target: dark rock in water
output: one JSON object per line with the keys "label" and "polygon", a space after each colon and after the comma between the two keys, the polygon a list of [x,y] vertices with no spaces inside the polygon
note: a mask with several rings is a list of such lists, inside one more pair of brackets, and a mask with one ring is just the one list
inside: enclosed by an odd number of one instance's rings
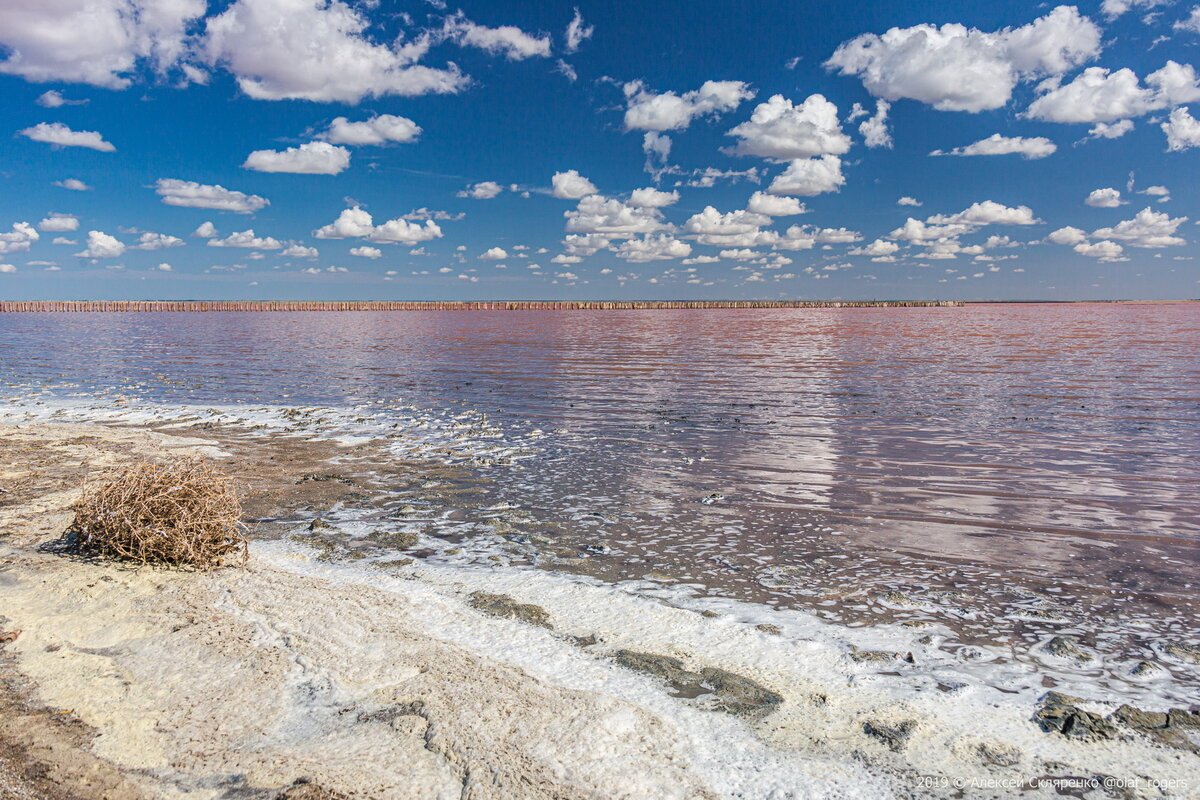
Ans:
{"label": "dark rock in water", "polygon": [[1133,666],[1129,672],[1130,676],[1137,678],[1150,678],[1160,675],[1164,672],[1164,668],[1153,662],[1142,660]]}
{"label": "dark rock in water", "polygon": [[632,650],[618,650],[613,656],[617,663],[627,668],[660,678],[672,686],[677,697],[695,698],[705,694],[714,694],[716,709],[738,716],[753,717],[767,715],[783,702],[783,697],[748,678],[723,669],[708,667],[696,672],[686,669],[680,659]]}
{"label": "dark rock in water", "polygon": [[1020,761],[1021,754],[1017,748],[999,743],[988,743],[984,742],[979,744],[976,749],[981,761],[985,764],[993,766],[1006,767],[1016,766]]}
{"label": "dark rock in water", "polygon": [[1079,662],[1087,662],[1092,660],[1092,656],[1080,648],[1074,638],[1065,636],[1055,636],[1046,645],[1046,651],[1054,656]]}
{"label": "dark rock in water", "polygon": [[1194,736],[1194,732],[1200,732],[1200,711],[1181,709],[1171,709],[1166,712],[1147,711],[1123,704],[1108,718],[1118,722],[1167,746],[1193,753],[1200,753],[1200,744]]}
{"label": "dark rock in water", "polygon": [[549,615],[542,607],[532,604],[520,603],[510,596],[477,591],[472,593],[469,598],[469,604],[474,608],[492,616],[516,619],[526,623],[552,630]]}
{"label": "dark rock in water", "polygon": [[377,531],[368,535],[368,539],[373,543],[390,549],[403,550],[409,549],[417,544],[419,538],[417,534],[409,531],[399,531],[389,532]]}
{"label": "dark rock in water", "polygon": [[700,673],[704,686],[709,687],[717,698],[717,707],[722,711],[739,716],[758,716],[768,714],[783,702],[782,696],[748,678],[719,668],[703,668]]}
{"label": "dark rock in water", "polygon": [[637,651],[621,649],[615,652],[613,658],[621,666],[659,678],[670,684],[678,696],[695,697],[705,693],[700,675],[686,669],[680,659],[672,657]]}
{"label": "dark rock in water", "polygon": [[1055,732],[1070,738],[1090,740],[1114,739],[1117,735],[1117,729],[1112,723],[1098,715],[1080,708],[1067,700],[1078,700],[1052,691],[1043,700],[1043,704],[1033,716],[1045,732]]}
{"label": "dark rock in water", "polygon": [[906,720],[898,723],[890,723],[875,721],[868,721],[864,723],[863,728],[864,733],[882,741],[894,752],[898,752],[904,748],[912,733],[917,728],[917,722],[912,720]]}
{"label": "dark rock in water", "polygon": [[1156,729],[1168,727],[1168,714],[1164,712],[1155,712],[1145,711],[1129,705],[1122,705],[1110,716],[1136,729]]}
{"label": "dark rock in water", "polygon": [[853,645],[848,655],[850,659],[857,663],[892,664],[896,662],[915,663],[915,658],[911,652],[902,654],[898,652],[884,651],[861,650]]}
{"label": "dark rock in water", "polygon": [[319,517],[312,520],[307,527],[309,531],[314,531],[331,528],[332,526]]}
{"label": "dark rock in water", "polygon": [[759,631],[773,635],[781,635],[782,632],[778,625],[767,623],[762,623],[755,626]]}
{"label": "dark rock in water", "polygon": [[1163,652],[1172,657],[1184,662],[1196,665],[1200,665],[1200,648],[1185,644],[1170,643],[1163,645]]}
{"label": "dark rock in water", "polygon": [[700,612],[703,617],[708,618],[716,618],[721,615],[717,612],[707,609]]}

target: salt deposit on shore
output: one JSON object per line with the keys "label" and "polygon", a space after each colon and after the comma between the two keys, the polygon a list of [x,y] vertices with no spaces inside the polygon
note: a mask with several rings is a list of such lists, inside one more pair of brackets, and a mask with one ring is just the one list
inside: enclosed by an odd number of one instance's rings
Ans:
{"label": "salt deposit on shore", "polygon": [[[21,632],[0,651],[7,705],[21,713],[0,715],[0,789],[15,794],[56,784],[81,797],[816,797],[880,797],[911,794],[1005,795],[1025,783],[1031,796],[1055,796],[1049,779],[1119,780],[1130,797],[1186,796],[1200,787],[1192,716],[1176,716],[1174,745],[1114,712],[1118,697],[1064,702],[1074,737],[1035,722],[1036,691],[1003,692],[979,683],[965,666],[922,663],[917,637],[930,631],[886,627],[840,630],[801,613],[775,613],[767,623],[750,607],[732,602],[698,603],[661,586],[620,586],[521,567],[465,567],[406,559],[369,562],[329,560],[297,540],[254,541],[248,567],[205,574],[126,569],[111,563],[82,561],[44,547],[64,533],[82,478],[164,451],[214,455],[227,448],[216,430],[211,441],[93,425],[0,426],[0,528],[0,631]],[[299,455],[274,459],[269,438],[255,455],[261,506],[285,505],[306,463]],[[1079,735],[1092,718],[1109,727],[1088,739]]]}

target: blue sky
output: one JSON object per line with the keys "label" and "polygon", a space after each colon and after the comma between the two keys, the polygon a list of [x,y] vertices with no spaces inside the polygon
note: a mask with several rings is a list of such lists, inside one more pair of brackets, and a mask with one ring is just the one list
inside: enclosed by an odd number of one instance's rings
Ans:
{"label": "blue sky", "polygon": [[1116,0],[1061,6],[1020,3],[430,3],[330,3],[325,0],[10,0],[0,7],[0,142],[0,298],[302,299],[893,298],[1039,299],[1200,297],[1196,239],[1200,137],[1200,8],[1188,1]]}

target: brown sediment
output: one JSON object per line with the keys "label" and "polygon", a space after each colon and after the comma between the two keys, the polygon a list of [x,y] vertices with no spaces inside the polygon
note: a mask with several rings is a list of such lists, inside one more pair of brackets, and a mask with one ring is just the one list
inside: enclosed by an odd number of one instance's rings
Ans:
{"label": "brown sediment", "polygon": [[963,305],[960,301],[937,300],[872,300],[850,301],[794,300],[718,300],[714,301],[369,301],[332,302],[328,301],[0,301],[0,313],[95,312],[255,312],[281,311],[286,312],[331,311],[523,311],[527,310],[568,311],[639,310],[852,308],[954,307]]}

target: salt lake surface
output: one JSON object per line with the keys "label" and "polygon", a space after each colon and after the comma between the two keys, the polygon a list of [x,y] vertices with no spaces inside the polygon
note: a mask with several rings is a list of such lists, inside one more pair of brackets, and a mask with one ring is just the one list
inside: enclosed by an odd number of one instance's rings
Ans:
{"label": "salt lake surface", "polygon": [[[1195,700],[1200,674],[1200,304],[1167,304],[976,305],[958,308],[549,312],[93,314],[17,314],[0,317],[0,420],[49,418],[237,424],[268,434],[283,430],[336,437],[405,458],[454,463],[471,476],[438,508],[414,491],[387,492],[329,516],[350,540],[386,521],[420,534],[425,558],[447,562],[516,565],[590,576],[638,592],[736,602],[763,615],[798,609],[855,629],[890,621],[936,623],[939,634],[930,646],[960,662],[1033,669],[1043,684],[1166,703]],[[1078,642],[1077,655],[1046,647],[1056,635]]]}

